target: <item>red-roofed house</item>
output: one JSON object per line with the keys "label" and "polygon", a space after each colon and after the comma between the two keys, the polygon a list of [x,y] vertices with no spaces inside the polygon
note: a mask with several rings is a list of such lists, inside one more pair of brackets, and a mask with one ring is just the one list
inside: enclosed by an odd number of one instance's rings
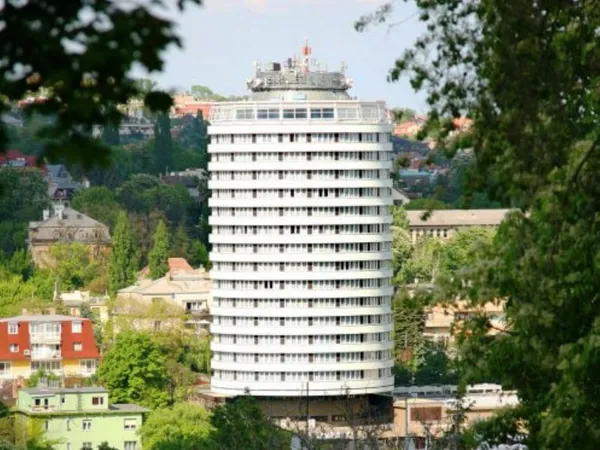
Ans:
{"label": "red-roofed house", "polygon": [[57,315],[46,315],[26,316],[15,317],[0,319],[0,379],[13,379],[17,377],[27,378],[40,369],[62,376],[89,376],[95,373],[100,355],[95,340],[91,320],[83,318]]}
{"label": "red-roofed house", "polygon": [[[12,149],[5,152],[4,154],[0,153],[0,167],[30,168],[34,168],[37,167],[37,157],[30,155],[26,155],[18,150]],[[41,169],[45,172],[45,168]]]}

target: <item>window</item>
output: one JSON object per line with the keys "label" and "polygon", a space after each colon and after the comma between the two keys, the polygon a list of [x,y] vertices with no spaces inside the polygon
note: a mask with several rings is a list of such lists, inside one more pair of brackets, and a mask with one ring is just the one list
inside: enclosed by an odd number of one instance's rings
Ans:
{"label": "window", "polygon": [[92,427],[92,423],[91,419],[83,419],[82,425],[82,429],[85,431],[90,431]]}
{"label": "window", "polygon": [[91,442],[83,442],[82,447],[82,449],[91,450],[93,449],[92,444]]}
{"label": "window", "polygon": [[237,109],[236,112],[236,119],[239,120],[253,120],[254,118],[254,111],[251,109]]}
{"label": "window", "polygon": [[280,113],[279,109],[258,109],[257,112],[257,119],[262,120],[266,120],[279,119],[279,113]]}
{"label": "window", "polygon": [[0,361],[0,377],[4,375],[5,376],[10,375],[12,366],[11,367],[11,362],[6,361],[4,362]]}
{"label": "window", "polygon": [[8,334],[9,334],[13,335],[18,334],[18,323],[14,322],[16,323],[9,323],[8,328]]}
{"label": "window", "polygon": [[137,441],[125,441],[124,446],[124,450],[136,450],[137,446]]}
{"label": "window", "polygon": [[71,450],[71,444],[72,443],[68,442],[66,444],[66,450]]}
{"label": "window", "polygon": [[11,353],[15,353],[19,352],[19,346],[16,344],[10,344],[9,346],[9,350]]}
{"label": "window", "polygon": [[47,420],[45,420],[43,424],[43,429],[44,431],[48,431],[49,429],[49,421]]}
{"label": "window", "polygon": [[74,321],[73,323],[72,321],[72,333],[81,333],[82,331],[82,322],[78,321]]}
{"label": "window", "polygon": [[95,396],[97,397],[92,397],[92,405],[103,405],[104,403],[104,397],[100,396]]}
{"label": "window", "polygon": [[73,343],[73,351],[82,351],[82,343],[78,342],[74,342],[76,343]]}
{"label": "window", "polygon": [[311,119],[332,119],[334,116],[334,112],[333,108],[312,108],[311,111]]}
{"label": "window", "polygon": [[283,112],[283,118],[286,119],[306,119],[307,117],[307,109],[303,108],[297,108],[295,109],[284,109]]}
{"label": "window", "polygon": [[427,421],[437,421],[441,420],[441,407],[416,407],[410,410],[410,421],[418,421],[422,422]]}
{"label": "window", "polygon": [[127,430],[135,430],[137,427],[137,419],[133,418],[125,418],[124,421],[124,429]]}
{"label": "window", "polygon": [[67,431],[70,431],[71,429],[71,421],[72,420],[68,419],[66,421],[66,427]]}
{"label": "window", "polygon": [[84,374],[92,374],[96,372],[96,360],[82,360],[80,361],[80,365],[81,373]]}

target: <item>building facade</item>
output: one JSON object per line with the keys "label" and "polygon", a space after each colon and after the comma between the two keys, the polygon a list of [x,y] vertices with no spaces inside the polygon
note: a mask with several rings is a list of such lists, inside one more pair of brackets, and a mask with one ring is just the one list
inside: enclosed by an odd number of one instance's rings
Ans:
{"label": "building facade", "polygon": [[57,450],[65,450],[96,449],[101,443],[106,442],[110,447],[120,450],[141,450],[141,440],[139,434],[143,419],[143,414],[149,410],[133,404],[109,404],[108,391],[102,387],[57,388],[40,387],[20,390],[15,411],[15,436],[17,444],[25,444],[29,438],[41,432],[45,440],[51,443],[52,447]]}
{"label": "building facade", "polygon": [[249,391],[254,396],[326,396],[390,392],[392,388],[391,247],[389,208],[392,202],[390,171],[392,163],[391,126],[384,103],[352,100],[347,92],[352,83],[342,72],[315,71],[311,65],[307,47],[304,58],[258,66],[256,76],[247,83],[253,95],[249,101],[214,104],[211,110],[209,133],[211,209],[212,275],[212,390],[218,393],[239,395]]}
{"label": "building facade", "polygon": [[474,227],[479,227],[494,228],[498,227],[510,211],[510,209],[473,209],[469,210],[437,210],[433,211],[429,214],[423,210],[407,210],[407,216],[409,223],[409,230],[414,243],[419,237],[428,236],[440,239],[451,239],[459,230]]}
{"label": "building facade", "polygon": [[42,221],[30,222],[28,228],[28,244],[35,266],[44,267],[52,266],[55,262],[51,252],[51,245],[56,244],[80,243],[89,250],[90,257],[97,259],[107,257],[111,247],[111,239],[108,226],[80,212],[61,205],[55,205],[53,209],[44,211]]}
{"label": "building facade", "polygon": [[95,373],[100,356],[95,340],[91,320],[83,318],[57,315],[41,315],[39,316],[21,316],[0,319],[0,379],[13,379],[19,377],[27,378],[32,374],[41,369],[59,376],[88,377]]}

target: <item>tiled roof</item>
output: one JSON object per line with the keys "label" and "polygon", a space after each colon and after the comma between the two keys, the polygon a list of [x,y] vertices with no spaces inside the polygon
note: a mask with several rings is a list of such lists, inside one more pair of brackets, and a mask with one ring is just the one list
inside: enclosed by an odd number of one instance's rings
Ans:
{"label": "tiled roof", "polygon": [[0,322],[42,322],[65,321],[79,321],[90,320],[85,318],[69,316],[61,315],[34,315],[30,316],[26,315],[18,316],[0,319]]}
{"label": "tiled roof", "polygon": [[[107,226],[84,214],[70,208],[64,208],[62,217],[58,214],[48,218],[47,220],[38,222],[30,222],[29,226],[30,232],[33,232],[32,241],[57,241],[61,238],[56,236],[57,231],[71,229],[76,232],[72,240],[82,242],[98,242],[99,240],[105,242],[110,242],[110,238],[109,231]],[[100,232],[100,236],[96,237],[93,233],[89,234],[92,230]]]}
{"label": "tiled roof", "polygon": [[427,212],[424,210],[411,210],[407,211],[407,216],[409,221],[410,227],[437,227],[444,226],[448,227],[459,226],[495,226],[499,225],[510,211],[509,209],[474,209],[470,210],[433,210],[427,219],[423,221],[423,216]]}

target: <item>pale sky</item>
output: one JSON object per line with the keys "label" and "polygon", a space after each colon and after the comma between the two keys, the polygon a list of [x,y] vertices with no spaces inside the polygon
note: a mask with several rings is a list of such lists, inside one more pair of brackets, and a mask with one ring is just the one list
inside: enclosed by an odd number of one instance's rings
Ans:
{"label": "pale sky", "polygon": [[383,1],[377,0],[204,0],[204,7],[188,7],[183,15],[175,16],[184,42],[184,49],[171,48],[166,54],[166,65],[163,73],[152,77],[162,88],[184,90],[195,84],[208,86],[214,91],[224,95],[245,93],[245,80],[254,75],[253,61],[282,61],[300,52],[306,37],[312,49],[312,57],[328,64],[329,70],[338,69],[343,60],[347,65],[347,75],[355,80],[351,95],[367,100],[384,100],[392,107],[410,107],[422,113],[426,108],[423,93],[414,93],[407,79],[397,83],[387,83],[386,76],[395,59],[424,29],[415,16],[415,7],[398,1],[393,20],[405,20],[402,24],[390,29],[384,24],[362,33],[355,32],[353,23],[363,14],[374,11]]}

